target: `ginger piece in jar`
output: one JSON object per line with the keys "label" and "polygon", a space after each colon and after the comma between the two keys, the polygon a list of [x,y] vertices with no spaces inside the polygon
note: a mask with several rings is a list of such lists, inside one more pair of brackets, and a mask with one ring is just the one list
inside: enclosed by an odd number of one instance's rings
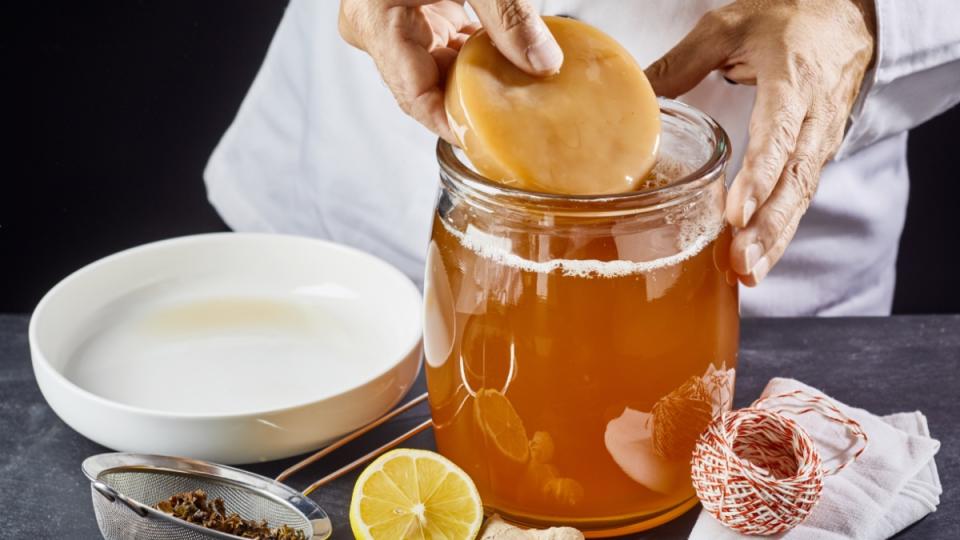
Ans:
{"label": "ginger piece in jar", "polygon": [[544,77],[528,75],[513,65],[497,51],[488,34],[482,30],[473,35],[462,47],[448,77],[445,98],[448,121],[466,155],[481,174],[492,180],[526,190],[565,194],[609,194],[635,190],[655,164],[660,134],[659,107],[654,93],[643,71],[625,48],[600,30],[579,21],[558,17],[543,17],[564,52],[564,64],[558,73]]}

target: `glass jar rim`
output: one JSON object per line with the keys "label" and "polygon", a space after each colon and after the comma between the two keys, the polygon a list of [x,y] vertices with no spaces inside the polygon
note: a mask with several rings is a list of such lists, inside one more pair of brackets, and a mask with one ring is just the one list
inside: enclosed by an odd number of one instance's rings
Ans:
{"label": "glass jar rim", "polygon": [[731,154],[729,136],[713,118],[696,108],[676,100],[667,98],[658,98],[662,115],[679,117],[691,124],[698,124],[713,144],[712,152],[703,163],[690,173],[663,186],[614,194],[588,195],[570,195],[526,190],[490,180],[477,172],[460,158],[452,145],[442,139],[438,139],[436,153],[441,172],[441,180],[447,188],[500,205],[518,204],[528,207],[562,207],[568,210],[578,209],[588,211],[635,208],[663,208],[686,200],[686,195],[693,195],[723,176],[723,169]]}

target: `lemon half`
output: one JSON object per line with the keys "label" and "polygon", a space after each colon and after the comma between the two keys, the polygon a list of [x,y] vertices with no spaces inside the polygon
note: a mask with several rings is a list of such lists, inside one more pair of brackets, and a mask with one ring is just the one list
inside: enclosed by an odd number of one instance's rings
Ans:
{"label": "lemon half", "polygon": [[474,539],[479,532],[483,518],[483,509],[479,494],[471,478],[459,467],[439,454],[425,450],[399,449],[385,453],[368,466],[360,475],[355,485],[350,506],[350,522],[355,537],[362,540],[439,539]]}

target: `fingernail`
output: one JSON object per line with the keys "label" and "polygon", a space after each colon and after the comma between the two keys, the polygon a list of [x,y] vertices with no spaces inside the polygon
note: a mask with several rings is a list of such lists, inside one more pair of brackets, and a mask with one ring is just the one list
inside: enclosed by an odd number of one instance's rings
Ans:
{"label": "fingernail", "polygon": [[560,47],[550,35],[548,30],[544,28],[544,36],[536,43],[532,45],[527,49],[526,54],[528,60],[534,70],[540,73],[549,74],[555,73],[559,71],[563,61],[563,53]]}
{"label": "fingernail", "polygon": [[742,216],[743,220],[743,225],[746,226],[749,222],[757,206],[757,201],[753,198],[748,198],[746,202],[744,203]]}
{"label": "fingernail", "polygon": [[731,286],[737,285],[739,280],[737,274],[731,270],[726,270],[725,275],[726,283]]}
{"label": "fingernail", "polygon": [[770,263],[768,258],[765,256],[760,259],[752,269],[751,274],[756,282],[760,282],[766,276],[769,271],[770,267]]}
{"label": "fingernail", "polygon": [[762,254],[762,249],[760,245],[756,243],[752,243],[745,249],[744,268],[751,272],[754,268]]}

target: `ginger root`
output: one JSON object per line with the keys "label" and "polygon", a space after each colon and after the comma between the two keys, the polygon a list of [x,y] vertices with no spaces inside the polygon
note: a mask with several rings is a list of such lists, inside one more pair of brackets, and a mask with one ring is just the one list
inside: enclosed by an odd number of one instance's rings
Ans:
{"label": "ginger root", "polygon": [[480,540],[584,540],[584,535],[576,529],[569,527],[553,527],[545,530],[523,529],[507,523],[495,513],[486,522],[480,533]]}

